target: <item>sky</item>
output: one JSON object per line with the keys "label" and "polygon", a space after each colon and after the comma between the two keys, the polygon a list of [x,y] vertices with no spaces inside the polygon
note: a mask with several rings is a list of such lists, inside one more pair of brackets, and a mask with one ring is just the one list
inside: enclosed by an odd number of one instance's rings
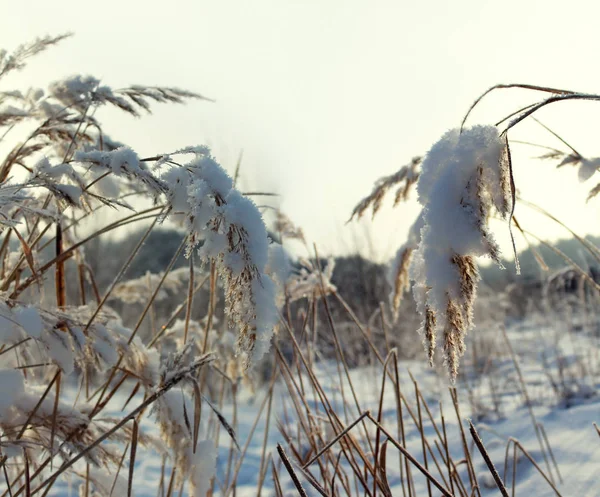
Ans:
{"label": "sky", "polygon": [[[155,106],[153,114],[138,120],[107,109],[98,114],[111,136],[132,146],[141,155],[149,156],[190,145],[209,144],[215,156],[231,173],[242,150],[242,188],[277,193],[279,197],[256,200],[280,207],[325,254],[360,252],[381,261],[388,259],[401,244],[419,209],[416,200],[391,209],[391,197],[375,220],[345,224],[355,204],[370,192],[374,182],[425,152],[447,130],[456,127],[475,98],[492,85],[500,83],[527,83],[600,93],[597,24],[600,8],[595,2],[556,3],[549,1],[441,1],[335,0],[115,1],[91,2],[54,0],[9,2],[1,0],[0,45],[8,50],[39,35],[73,32],[74,36],[32,61],[27,69],[6,79],[0,90],[42,85],[73,74],[92,74],[114,88],[135,84],[178,86],[201,93],[216,102],[192,102],[185,106]],[[600,200],[585,204],[586,193],[600,178],[579,185],[575,170],[532,159],[539,150],[516,144],[512,149],[516,184],[523,197],[545,208],[580,234],[599,233]],[[539,112],[538,117],[587,157],[600,156],[597,134],[600,105],[594,102],[558,103]],[[471,116],[470,123],[491,124],[542,95],[522,90],[502,90],[486,98]],[[569,234],[523,206],[517,206],[519,222],[549,241]],[[512,130],[510,138],[557,146],[561,143],[531,120]],[[510,253],[507,225],[498,223],[493,226],[504,252]]]}

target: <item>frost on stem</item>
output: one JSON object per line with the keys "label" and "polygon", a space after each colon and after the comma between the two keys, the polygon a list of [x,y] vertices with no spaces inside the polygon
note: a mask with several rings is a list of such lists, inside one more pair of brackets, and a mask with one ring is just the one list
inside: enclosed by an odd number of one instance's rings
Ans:
{"label": "frost on stem", "polygon": [[464,335],[473,325],[473,306],[479,274],[474,257],[488,256],[500,265],[500,251],[487,223],[493,208],[505,219],[510,215],[512,200],[507,145],[494,126],[475,126],[460,133],[456,130],[449,131],[433,146],[424,159],[417,188],[419,200],[423,207],[420,240],[412,255],[411,276],[414,281],[413,291],[418,310],[424,320],[421,329],[429,358],[432,363],[438,331],[443,333],[444,358],[451,378],[456,378],[460,356],[464,353]]}

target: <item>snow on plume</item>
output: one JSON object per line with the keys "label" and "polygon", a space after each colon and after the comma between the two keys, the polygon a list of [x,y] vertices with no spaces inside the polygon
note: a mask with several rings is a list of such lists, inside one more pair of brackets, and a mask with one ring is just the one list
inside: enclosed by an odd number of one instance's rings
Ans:
{"label": "snow on plume", "polygon": [[230,326],[238,329],[238,351],[246,368],[259,359],[268,351],[274,328],[278,321],[278,310],[276,304],[276,286],[266,270],[269,259],[269,240],[264,222],[257,206],[234,188],[232,179],[210,154],[207,148],[201,147],[182,151],[194,153],[196,157],[182,167],[173,167],[161,177],[168,189],[167,197],[172,208],[172,217],[183,224],[189,232],[187,252],[188,257],[196,247],[203,262],[214,261],[218,272],[224,282],[226,310]]}
{"label": "snow on plume", "polygon": [[419,201],[423,207],[420,241],[412,257],[411,276],[414,281],[413,291],[418,310],[423,319],[422,330],[429,357],[433,362],[437,331],[443,331],[444,358],[452,380],[457,376],[459,358],[464,352],[464,335],[472,326],[473,305],[479,276],[475,257],[488,256],[500,264],[500,250],[488,226],[488,219],[493,207],[504,219],[510,214],[511,194],[508,153],[505,140],[494,126],[476,126],[470,129],[449,131],[430,149],[422,164],[422,170],[417,187]]}

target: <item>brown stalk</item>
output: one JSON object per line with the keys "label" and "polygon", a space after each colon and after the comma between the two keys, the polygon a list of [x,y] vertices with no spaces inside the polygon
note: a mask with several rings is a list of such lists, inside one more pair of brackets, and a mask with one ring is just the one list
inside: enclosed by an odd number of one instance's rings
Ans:
{"label": "brown stalk", "polygon": [[[56,294],[57,306],[59,309],[66,307],[66,287],[65,264],[64,258],[57,261],[55,269],[55,278]],[[56,222],[56,241],[55,245],[56,249],[56,257],[59,258],[63,251],[63,239],[61,226],[60,222]]]}
{"label": "brown stalk", "polygon": [[[19,440],[23,435],[27,429],[27,427],[31,422],[37,411],[50,391],[53,385],[59,378],[61,373],[61,369],[58,369],[55,375],[46,388],[43,393],[26,420],[18,434],[15,440]],[[4,464],[4,458],[1,464]]]}
{"label": "brown stalk", "polygon": [[2,464],[3,471],[7,488],[8,493],[10,497],[13,497],[12,488],[5,464]]}
{"label": "brown stalk", "polygon": [[383,491],[384,497],[393,497],[387,476],[387,450],[388,442],[387,440],[382,444],[381,451],[380,463],[378,469],[384,490]]}
{"label": "brown stalk", "polygon": [[[424,430],[421,409],[420,394],[417,382],[414,380],[415,394],[417,406],[418,418],[418,429],[420,434],[422,445],[422,449],[424,464],[425,469],[429,470],[428,466],[426,446]],[[431,483],[428,478],[427,482],[428,496],[432,497],[431,488]]]}
{"label": "brown stalk", "polygon": [[323,487],[309,471],[303,469],[297,464],[292,462],[293,466],[295,466],[297,470],[301,473],[315,490],[323,497],[331,497]]}
{"label": "brown stalk", "polygon": [[443,434],[443,446],[445,449],[445,456],[448,473],[448,480],[449,478],[451,492],[454,494],[454,486],[452,476],[452,470],[450,466],[451,459],[450,458],[446,427],[445,420],[443,413],[442,405],[440,401],[440,414],[442,426]]}
{"label": "brown stalk", "polygon": [[[152,295],[147,302],[139,318],[128,339],[128,344],[131,344],[142,324],[145,317],[153,303],[165,280],[184,247],[186,242],[185,237],[165,270],[163,275]],[[93,412],[94,413],[103,408],[106,404],[119,389],[121,382],[118,383],[108,395],[106,399],[104,397],[114,374],[119,368],[123,359],[123,354],[120,354],[118,361],[112,369],[111,376],[106,382],[94,409]],[[122,276],[131,262],[129,261],[124,264],[117,277],[105,295],[101,303],[86,325],[86,329],[90,326],[98,313],[102,304],[106,302],[112,291],[115,287],[117,282]],[[148,236],[150,231],[147,231],[136,247],[130,258],[130,261],[141,246],[142,241]],[[124,374],[122,381],[127,377]]]}
{"label": "brown stalk", "polygon": [[245,443],[240,452],[240,455],[234,469],[230,484],[227,490],[224,494],[224,497],[228,497],[231,493],[235,491],[236,482],[241,466],[251,442],[260,419],[270,396],[268,392],[264,397],[249,433]]}
{"label": "brown stalk", "polygon": [[29,460],[28,456],[27,451],[26,449],[23,449],[25,468],[25,496],[27,497],[31,497],[32,493],[31,492],[31,483],[29,465]]}
{"label": "brown stalk", "polygon": [[[355,323],[379,362],[383,365],[386,362],[379,352],[368,338],[368,335],[364,328],[352,310],[342,297],[336,292],[333,293],[354,322]],[[387,374],[397,390],[397,395],[403,401],[410,416],[416,426],[418,426],[417,418],[411,409],[406,399],[400,390],[400,384],[397,366],[397,361],[394,361],[395,367],[396,379],[388,371]],[[409,492],[411,492],[410,484],[411,480],[410,465],[409,467],[407,462],[407,473],[409,481]],[[398,412],[400,413],[399,420],[403,430],[403,427],[401,403]],[[435,457],[429,443],[425,440],[427,446],[430,453],[435,461]]]}
{"label": "brown stalk", "polygon": [[132,497],[133,479],[135,468],[135,461],[137,449],[138,439],[138,423],[134,417],[133,421],[133,425],[130,456],[129,467],[128,481],[127,492],[127,497]]}
{"label": "brown stalk", "polygon": [[[357,412],[362,412],[362,411],[350,373],[343,349],[340,343],[339,338],[330,309],[328,301],[326,297],[322,298],[325,308],[328,322],[334,339],[334,343],[342,363],[343,367],[352,395]],[[317,261],[317,267],[319,272],[319,278],[322,294],[326,295],[322,271],[320,266]],[[374,449],[370,440],[365,422],[362,423],[365,438],[368,443],[370,451],[373,453]],[[316,259],[319,262],[319,255],[315,244],[314,247]],[[343,387],[343,380],[340,377],[340,386]],[[376,474],[372,473],[374,478],[376,479]],[[344,406],[346,402],[344,398]],[[342,389],[342,396],[343,394],[343,388]]]}
{"label": "brown stalk", "polygon": [[501,326],[502,333],[518,377],[522,395],[526,405],[541,451],[549,476],[554,484],[554,481],[550,465],[547,457],[545,448],[543,444],[538,422],[533,411],[533,405],[529,396],[527,388],[515,353],[504,326]]}
{"label": "brown stalk", "polygon": [[[150,341],[146,347],[150,348],[156,344],[156,343],[173,323],[177,317],[187,305],[189,300],[187,299],[190,297],[186,297],[186,300],[179,305],[171,315],[165,324],[159,329],[157,333]],[[200,283],[197,284],[193,290],[194,295],[201,289],[208,280],[210,276],[206,276]]]}
{"label": "brown stalk", "polygon": [[[261,476],[258,483],[257,497],[260,497],[265,475],[268,466],[267,453],[267,449],[269,430],[271,422],[272,405],[275,383],[272,379],[269,389],[269,399],[267,407],[267,412],[265,422],[265,433],[263,439],[261,454],[260,471]],[[273,370],[275,370],[276,364],[276,358],[274,358],[273,365]],[[273,378],[279,375],[273,374]]]}
{"label": "brown stalk", "polygon": [[162,455],[161,468],[161,475],[158,489],[156,497],[164,497],[165,491],[165,475],[166,455]]}
{"label": "brown stalk", "polygon": [[458,423],[460,430],[464,453],[467,464],[467,466],[471,487],[472,488],[476,489],[478,495],[481,497],[479,486],[475,472],[473,466],[472,461],[468,447],[460,413],[458,402],[457,392],[455,387],[449,389],[452,399]]}
{"label": "brown stalk", "polygon": [[[127,453],[129,449],[129,441],[125,447],[121,456],[113,482],[109,493],[109,497],[112,497],[122,466]],[[89,486],[89,463],[86,463],[86,484],[88,488]],[[86,496],[89,492],[89,488],[86,491]]]}
{"label": "brown stalk", "polygon": [[302,497],[308,497],[297,476],[283,448],[280,444],[277,444],[277,450],[281,459],[297,490],[299,495]]}
{"label": "brown stalk", "polygon": [[[201,367],[211,362],[214,358],[213,354],[208,354],[199,358],[190,366],[180,371],[172,376],[169,381],[146,398],[139,406],[126,416],[114,426],[82,450],[76,455],[62,464],[60,468],[47,478],[32,492],[35,493],[52,483],[63,473],[92,450],[98,446],[157,400],[161,397],[173,387]],[[14,497],[18,496],[22,490],[21,488]],[[42,471],[42,465],[36,472]]]}
{"label": "brown stalk", "polygon": [[492,86],[476,99],[472,105],[471,105],[461,123],[461,130],[473,109],[480,103],[482,99],[490,93],[498,89],[507,89],[516,88],[532,90],[549,93],[558,94],[575,94],[571,91],[541,86],[516,83],[518,84],[500,84]]}
{"label": "brown stalk", "polygon": [[[194,259],[193,255],[189,257],[189,273],[188,290],[187,299],[185,320],[184,333],[184,343],[188,342],[187,341],[189,328],[189,324],[191,317],[193,304],[194,292]],[[205,349],[202,350],[205,352]]]}
{"label": "brown stalk", "polygon": [[[311,445],[311,452],[318,452],[318,444],[324,443],[321,436],[320,432],[314,424],[310,410],[305,397],[300,390],[301,387],[293,376],[290,368],[283,357],[279,348],[276,348],[279,364],[279,369],[282,373],[296,412],[299,421],[297,425],[299,433],[295,437],[296,440],[300,440],[300,431],[301,429]],[[327,474],[327,467],[322,463],[320,459],[316,459],[325,478]],[[286,435],[280,424],[280,430],[286,439],[292,439],[292,436]],[[326,412],[333,427],[333,418],[328,410]],[[294,453],[298,460],[302,459],[299,453]],[[318,390],[316,395],[321,395],[322,391]],[[350,460],[350,465],[354,468],[353,462]],[[344,447],[342,447],[343,452],[347,455]],[[290,449],[295,451],[293,444]],[[329,454],[326,455],[329,459]]]}
{"label": "brown stalk", "polygon": [[[397,350],[393,349],[394,360],[393,364],[394,377],[389,376],[394,385],[394,390],[396,405],[396,411],[398,435],[403,446],[406,446],[406,440],[403,415],[403,410],[402,406],[403,396],[401,391],[398,364],[398,357]],[[404,469],[406,472],[406,479],[408,483],[408,493],[409,497],[413,495],[411,470],[408,459],[404,458],[404,465],[402,465],[402,456],[399,459],[400,472],[402,484],[403,495],[406,495],[406,491],[404,481],[405,480]]]}
{"label": "brown stalk", "polygon": [[408,450],[407,450],[398,442],[395,439],[369,412],[366,416],[377,426],[378,426],[388,439],[415,467],[441,492],[444,497],[453,497],[435,478],[425,467],[420,464],[418,460],[413,457]]}
{"label": "brown stalk", "polygon": [[[233,440],[231,440],[229,450],[228,461],[226,475],[224,481],[224,488],[227,489],[230,483],[231,471],[233,467],[233,459],[235,446]],[[237,429],[238,416],[237,393],[237,385],[238,384],[231,382],[231,391],[233,407],[233,418],[232,423],[235,429]],[[225,494],[225,490],[221,493]]]}
{"label": "brown stalk", "polygon": [[200,430],[200,426],[202,410],[202,404],[201,406],[202,396],[198,385],[196,381],[192,382],[194,390],[194,411],[193,432],[192,451],[195,455],[197,446]]}
{"label": "brown stalk", "polygon": [[168,487],[166,497],[172,497],[174,486],[174,485],[176,478],[177,467],[174,465],[172,469]]}
{"label": "brown stalk", "polygon": [[481,439],[474,425],[469,420],[469,427],[471,435],[483,458],[490,471],[495,482],[503,497],[509,497],[506,489],[503,482],[500,477],[488,453],[485,448]]}
{"label": "brown stalk", "polygon": [[[336,427],[336,423],[342,426],[343,430],[343,425],[337,417],[322,388],[313,371],[309,366],[307,361],[298,344],[291,329],[287,328],[287,323],[283,320],[284,327],[288,332],[293,344],[297,351],[299,357],[302,361],[306,368],[306,371],[310,379],[316,387],[319,398],[325,408],[327,416],[328,416],[332,427]],[[353,452],[346,453],[344,446],[342,444],[342,448],[349,463],[353,468],[355,476],[360,480],[361,484],[367,493],[371,495],[365,480],[358,469],[355,461]],[[368,459],[354,439],[350,438],[350,441],[362,460],[366,469],[375,477],[374,471]],[[310,410],[306,407],[307,412]]]}
{"label": "brown stalk", "polygon": [[307,468],[318,459],[327,451],[340,440],[345,437],[347,433],[365,418],[369,416],[369,411],[365,411],[356,419],[339,433],[313,456],[310,460],[303,464],[302,468],[305,469]]}
{"label": "brown stalk", "polygon": [[[384,366],[384,373],[382,377],[382,382],[379,397],[379,402],[377,414],[377,419],[380,424],[382,422],[383,414],[383,406],[385,389],[386,377],[385,370],[387,372],[388,364],[392,357],[396,360],[395,349],[394,353],[388,352]],[[377,428],[376,433],[375,450],[374,455],[375,459],[373,464],[376,469],[380,467],[379,457],[380,451],[380,430]],[[373,496],[376,497],[377,493],[377,478],[373,478]],[[382,480],[384,494],[387,492],[386,485]],[[383,313],[382,318],[383,320]]]}
{"label": "brown stalk", "polygon": [[517,460],[516,454],[517,448],[523,453],[540,474],[557,495],[559,497],[563,497],[552,480],[545,474],[533,458],[517,439],[510,437],[508,441],[505,455],[504,478],[506,482],[506,476],[508,460],[508,451],[512,442],[514,449],[513,454],[513,477],[512,481],[513,487],[513,496],[514,494],[514,486],[516,482],[515,476]]}
{"label": "brown stalk", "polygon": [[[291,398],[298,417],[298,430],[302,429],[305,435],[311,444],[312,451],[316,453],[318,451],[317,447],[317,443],[324,443],[321,438],[320,433],[313,424],[310,409],[304,396],[300,391],[300,387],[293,376],[289,366],[286,362],[277,346],[276,350],[279,362],[279,369],[282,373]],[[320,459],[317,459],[322,473],[327,474],[326,466],[322,464]],[[326,412],[332,425],[334,421],[329,409]],[[318,386],[317,395],[322,395],[323,393]],[[350,465],[354,468],[356,467],[355,462],[349,461]],[[342,446],[342,450],[347,457],[346,449]],[[296,454],[297,458],[301,460],[300,454]],[[300,440],[299,433],[295,439]],[[289,448],[294,450],[294,445]],[[318,442],[314,439],[318,437]],[[288,435],[286,438],[291,439]]]}
{"label": "brown stalk", "polygon": [[[418,395],[417,399],[420,399],[420,403],[425,409],[431,423],[441,443],[443,443],[443,439],[441,434],[434,419],[430,409],[422,393],[418,388],[418,384],[410,371],[408,371],[410,378],[416,384]],[[445,485],[448,486],[445,476],[431,447],[420,428],[420,433],[422,433],[421,441],[429,452],[434,463]],[[443,463],[445,463],[444,459],[444,455],[438,448]],[[422,422],[420,420],[417,429],[421,426]]]}
{"label": "brown stalk", "polygon": [[204,354],[208,347],[208,341],[209,333],[212,327],[212,324],[215,307],[216,285],[216,265],[214,261],[211,261],[210,270],[210,287],[209,302],[207,323],[206,323],[204,339],[203,344],[203,352]]}
{"label": "brown stalk", "polygon": [[[38,270],[39,275],[44,274],[47,270],[51,268],[58,262],[66,259],[71,256],[74,251],[100,235],[131,223],[136,222],[148,218],[158,219],[158,215],[154,214],[149,216],[145,216],[147,212],[157,210],[156,207],[128,217],[126,221],[121,220],[95,232],[82,240],[74,244],[60,254],[60,256],[54,258],[41,266]],[[15,299],[37,279],[37,275],[32,275],[22,283],[18,285],[8,298]],[[13,271],[3,282],[1,288],[3,291],[7,291],[11,283],[15,278],[20,264],[18,262]],[[49,225],[43,229],[45,230],[49,229]],[[42,235],[41,233],[38,239],[41,239]],[[164,208],[163,205],[157,208]],[[152,225],[153,228],[156,221]],[[141,217],[143,214],[145,217]]]}
{"label": "brown stalk", "polygon": [[274,486],[275,491],[277,497],[283,497],[283,492],[276,467],[274,462],[271,458],[272,471]]}
{"label": "brown stalk", "polygon": [[58,409],[60,395],[61,383],[61,371],[59,370],[57,374],[56,382],[56,390],[53,409],[53,414],[52,419],[50,441],[50,453],[53,454],[54,452],[54,441],[56,430],[56,424]]}

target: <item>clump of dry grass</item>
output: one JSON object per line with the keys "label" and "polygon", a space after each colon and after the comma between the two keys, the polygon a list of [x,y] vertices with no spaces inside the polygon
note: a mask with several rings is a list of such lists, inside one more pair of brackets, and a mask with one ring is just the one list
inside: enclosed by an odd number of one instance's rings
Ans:
{"label": "clump of dry grass", "polygon": [[[338,360],[331,371],[311,362],[310,343],[301,346],[302,329],[293,329],[293,323],[288,320],[284,329],[294,348],[294,356],[287,359],[277,345],[276,351],[279,370],[286,385],[288,396],[284,401],[284,414],[279,423],[279,429],[285,442],[273,456],[272,472],[275,483],[275,495],[284,496],[287,488],[302,496],[309,489],[321,495],[401,495],[411,496],[422,495],[467,496],[483,494],[484,489],[496,488],[504,495],[518,495],[518,480],[509,475],[524,463],[519,456],[524,455],[537,473],[540,484],[559,497],[560,473],[543,428],[536,420],[532,421],[543,439],[542,456],[550,464],[546,467],[515,438],[494,442],[506,445],[504,472],[498,461],[495,466],[474,424],[470,423],[468,432],[464,427],[465,419],[457,388],[450,388],[449,402],[456,419],[452,424],[442,405],[430,405],[430,396],[409,373],[410,382],[400,374],[401,363],[394,348],[385,353],[377,348],[366,331],[367,325],[355,320],[355,326],[363,330],[362,338],[376,359],[376,364],[363,375],[352,375],[344,366],[344,351],[340,346]],[[475,444],[489,470],[489,474],[477,469]],[[449,314],[461,319],[462,313],[459,308],[448,309]],[[329,330],[335,337],[338,332],[338,324],[330,321]],[[483,373],[486,377],[498,374],[493,367]],[[507,350],[495,349],[492,354],[505,355]],[[514,390],[514,385],[506,383],[507,390]],[[525,393],[527,386],[522,381],[521,386]]]}
{"label": "clump of dry grass", "polygon": [[[0,353],[2,384],[13,396],[0,406],[1,447],[6,491],[11,493],[49,492],[60,478],[80,480],[84,494],[110,495],[114,490],[129,446],[130,452],[127,491],[130,496],[137,449],[158,450],[171,469],[171,489],[203,496],[213,488],[216,456],[214,435],[222,425],[234,438],[234,431],[207,396],[214,396],[216,380],[207,381],[208,369],[220,372],[217,394],[222,404],[228,383],[236,390],[238,377],[266,351],[277,318],[276,288],[267,272],[269,242],[259,209],[233,187],[232,180],[204,147],[194,147],[145,159],[105,134],[93,110],[107,104],[134,116],[151,109],[151,103],[182,103],[190,99],[206,99],[195,93],[174,88],[132,86],[118,91],[102,85],[93,76],[76,76],[51,84],[47,90],[12,91],[0,93],[0,125],[4,144],[18,126],[30,125],[24,140],[12,147],[0,161],[0,319],[2,326]],[[200,256],[210,267],[210,296],[218,292],[217,275],[225,282],[226,314],[238,332],[238,346],[219,347],[229,355],[218,362],[209,350],[219,348],[213,314],[216,297],[212,297],[205,322],[201,325],[190,318],[195,294],[203,284],[195,285],[195,277],[204,274],[191,263],[188,269],[172,271],[173,265],[186,246],[188,255],[200,246]],[[116,229],[148,219],[151,223],[107,289],[99,289],[84,253],[87,243]],[[120,281],[154,226],[169,216],[186,227],[180,247],[163,273],[127,282]],[[23,67],[27,59],[62,40],[64,36],[44,38],[18,48],[12,55],[0,52],[0,77]],[[154,303],[187,286],[187,297],[162,327],[155,327]],[[79,238],[77,228],[104,207],[128,213]],[[143,305],[136,324],[129,329],[108,303],[115,299]],[[161,441],[148,436],[140,424],[150,407],[161,430]],[[135,212],[125,200],[133,196],[149,198],[155,206]],[[122,398],[127,387],[132,387],[119,416],[114,414],[114,402]],[[67,290],[67,270],[78,276],[75,294]],[[183,165],[173,160],[175,154],[192,154],[195,158]],[[67,403],[64,392],[76,386],[76,401]],[[23,180],[14,181],[18,166],[25,171]],[[227,362],[234,359],[244,367],[232,368]],[[186,317],[180,323],[175,320],[185,310]],[[139,404],[128,412],[129,403]]]}

